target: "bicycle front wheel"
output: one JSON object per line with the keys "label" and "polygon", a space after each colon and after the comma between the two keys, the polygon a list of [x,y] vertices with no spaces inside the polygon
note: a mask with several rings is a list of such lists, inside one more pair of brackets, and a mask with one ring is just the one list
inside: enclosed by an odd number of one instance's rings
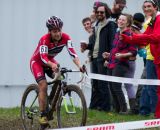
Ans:
{"label": "bicycle front wheel", "polygon": [[38,121],[40,113],[39,111],[38,98],[38,86],[36,84],[32,84],[28,86],[23,95],[21,103],[21,117],[24,129],[27,130],[38,130],[39,128],[39,123]]}
{"label": "bicycle front wheel", "polygon": [[87,117],[87,108],[86,101],[84,95],[82,91],[78,86],[74,85],[67,85],[64,91],[64,96],[61,96],[58,101],[57,104],[57,116],[58,126],[59,128],[70,127],[85,126]]}

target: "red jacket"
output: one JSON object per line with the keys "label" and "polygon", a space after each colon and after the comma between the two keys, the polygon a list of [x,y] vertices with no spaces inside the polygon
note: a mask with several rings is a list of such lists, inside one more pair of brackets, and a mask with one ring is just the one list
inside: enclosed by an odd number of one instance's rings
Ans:
{"label": "red jacket", "polygon": [[149,42],[150,44],[151,53],[154,57],[154,63],[156,64],[160,64],[160,14],[157,14],[157,15],[154,22],[152,26],[148,26],[146,30],[143,34],[135,34],[131,37],[125,36],[127,35],[122,34],[123,40],[123,41],[127,42],[131,44],[136,44],[138,43],[140,45],[147,45]]}

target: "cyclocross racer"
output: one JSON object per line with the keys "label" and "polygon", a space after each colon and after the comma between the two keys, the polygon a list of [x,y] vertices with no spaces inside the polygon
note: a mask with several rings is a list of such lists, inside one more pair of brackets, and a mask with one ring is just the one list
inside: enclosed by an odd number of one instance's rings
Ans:
{"label": "cyclocross racer", "polygon": [[48,124],[47,113],[47,109],[46,111],[47,105],[46,101],[47,95],[47,81],[45,75],[46,71],[45,71],[48,67],[52,70],[51,73],[56,71],[58,68],[58,64],[56,60],[54,58],[57,54],[61,52],[64,46],[66,46],[68,51],[70,55],[73,59],[73,61],[80,70],[82,73],[83,71],[83,70],[80,64],[79,58],[78,57],[72,45],[72,42],[68,34],[62,32],[63,23],[61,19],[55,16],[51,16],[46,22],[46,25],[48,29],[48,33],[43,36],[42,36],[36,49],[34,53],[31,58],[30,63],[30,67],[35,79],[36,79],[37,82],[39,87],[39,96],[38,94],[40,113],[41,111],[41,116],[39,120],[40,124],[44,125]]}

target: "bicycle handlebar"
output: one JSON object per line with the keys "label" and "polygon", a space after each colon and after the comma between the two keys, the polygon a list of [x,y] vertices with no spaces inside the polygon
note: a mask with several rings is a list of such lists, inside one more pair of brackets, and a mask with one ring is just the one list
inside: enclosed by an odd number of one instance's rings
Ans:
{"label": "bicycle handlebar", "polygon": [[65,73],[72,72],[82,72],[80,70],[76,70],[68,69],[64,67],[65,68],[60,68],[59,66],[59,70],[56,72],[54,72],[54,79],[50,82],[46,83],[49,85],[53,84],[55,81],[60,80],[61,80],[61,76],[64,76]]}

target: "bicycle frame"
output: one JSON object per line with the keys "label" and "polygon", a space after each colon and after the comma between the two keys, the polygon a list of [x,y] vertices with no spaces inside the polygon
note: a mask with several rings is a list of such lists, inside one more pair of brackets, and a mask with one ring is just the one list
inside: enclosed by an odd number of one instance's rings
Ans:
{"label": "bicycle frame", "polygon": [[[58,73],[58,74],[53,81],[48,83],[48,85],[53,84],[52,88],[53,90],[53,87],[56,87],[56,90],[53,98],[51,104],[50,112],[52,111],[53,113],[56,109],[56,106],[57,102],[61,95],[64,100],[64,103],[63,101],[65,108],[64,106],[66,113],[72,114],[73,112],[73,114],[77,112],[76,111],[75,107],[73,103],[73,99],[69,93],[69,99],[71,106],[70,111],[68,106],[67,104],[66,97],[64,96],[66,89],[65,91],[65,86],[67,86],[67,82],[68,76],[67,72],[79,72],[80,71],[75,71],[69,70],[67,71],[67,69],[65,73],[65,71],[63,72]],[[57,85],[54,85],[55,84]]]}

